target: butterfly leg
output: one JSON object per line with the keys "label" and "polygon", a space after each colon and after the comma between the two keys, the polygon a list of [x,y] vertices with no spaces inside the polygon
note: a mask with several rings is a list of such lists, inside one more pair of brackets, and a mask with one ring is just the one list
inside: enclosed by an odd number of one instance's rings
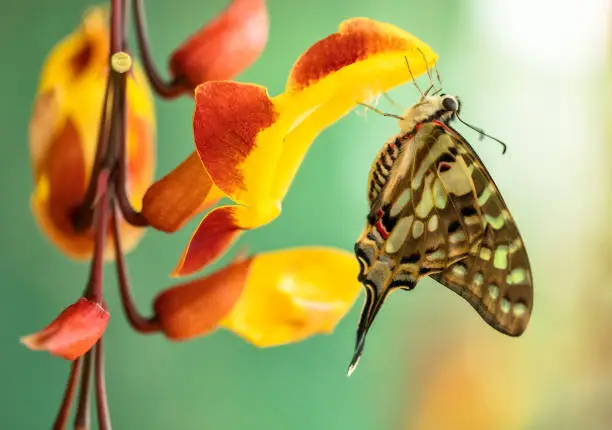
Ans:
{"label": "butterfly leg", "polygon": [[404,110],[404,108],[394,101],[390,95],[386,92],[382,92],[382,95],[396,108],[400,110]]}
{"label": "butterfly leg", "polygon": [[375,107],[363,102],[359,102],[359,104],[383,116],[388,117],[394,118],[400,120],[405,119],[401,116],[389,113],[384,112],[380,110]]}

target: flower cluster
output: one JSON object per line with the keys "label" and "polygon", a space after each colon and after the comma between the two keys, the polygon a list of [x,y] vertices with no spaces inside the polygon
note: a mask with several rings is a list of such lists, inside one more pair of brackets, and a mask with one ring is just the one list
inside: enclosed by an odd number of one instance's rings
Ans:
{"label": "flower cluster", "polygon": [[[142,0],[111,0],[110,16],[103,7],[90,10],[77,30],[56,45],[44,64],[30,126],[30,150],[35,181],[31,207],[40,228],[61,251],[73,258],[91,261],[91,274],[81,297],[40,332],[21,338],[26,346],[74,361],[55,429],[64,427],[79,377],[85,380],[95,368],[99,428],[110,428],[103,378],[102,337],[109,319],[102,287],[103,261],[114,260],[123,308],[132,327],[140,333],[161,333],[171,340],[187,340],[223,328],[262,348],[299,341],[318,333],[330,333],[354,303],[360,291],[357,262],[349,251],[314,245],[241,256],[218,271],[174,285],[156,295],[151,318],[140,315],[133,303],[123,253],[133,249],[147,227],[172,234],[194,217],[205,212],[171,275],[175,277],[194,275],[222,256],[241,234],[277,219],[293,178],[316,136],[360,103],[411,79],[404,62],[414,59],[413,75],[421,75],[438,57],[426,44],[392,25],[360,17],[342,22],[338,31],[313,44],[297,60],[289,73],[285,92],[271,98],[263,86],[230,81],[260,56],[268,37],[268,16],[264,0],[234,0],[218,17],[191,36],[169,59],[170,80],[164,80],[152,64]],[[156,126],[150,85],[160,98],[194,96],[193,118],[194,151],[174,169],[153,183]],[[127,42],[125,4],[131,2],[142,64],[132,57]],[[75,425],[88,429],[89,383],[82,383]],[[233,203],[216,205],[224,197]]]}

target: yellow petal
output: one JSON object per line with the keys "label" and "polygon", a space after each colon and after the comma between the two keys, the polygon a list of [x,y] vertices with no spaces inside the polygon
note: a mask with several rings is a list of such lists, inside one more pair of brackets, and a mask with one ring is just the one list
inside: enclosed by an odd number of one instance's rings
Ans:
{"label": "yellow petal", "polygon": [[219,324],[260,347],[268,347],[300,341],[317,333],[330,333],[351,307],[359,294],[360,286],[357,280],[358,265],[351,253],[337,249],[321,247],[303,247],[286,250],[259,254],[252,258],[249,274],[242,294],[227,317]]}

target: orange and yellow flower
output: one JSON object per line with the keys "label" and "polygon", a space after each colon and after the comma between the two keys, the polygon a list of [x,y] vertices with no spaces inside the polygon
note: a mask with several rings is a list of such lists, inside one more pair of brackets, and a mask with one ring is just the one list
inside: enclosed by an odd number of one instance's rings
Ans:
{"label": "orange and yellow flower", "polygon": [[233,263],[209,276],[164,291],[155,299],[155,309],[165,335],[173,340],[183,340],[207,334],[220,327],[230,330],[259,347],[275,346],[302,340],[316,333],[330,333],[356,300],[360,287],[355,275],[358,265],[351,254],[337,249],[321,247],[304,247],[259,254]]}
{"label": "orange and yellow flower", "polygon": [[[223,197],[229,198],[234,204],[220,206],[209,211],[193,234],[173,274],[183,276],[195,273],[221,256],[243,231],[260,227],[274,220],[281,212],[282,202],[309,147],[319,133],[351,111],[356,105],[409,80],[408,61],[415,76],[421,75],[435,64],[437,56],[426,44],[410,34],[391,25],[364,18],[354,18],[341,23],[338,31],[311,46],[295,63],[289,75],[285,93],[270,98],[265,87],[230,81],[208,81],[196,86],[193,123],[196,152],[148,190],[143,202],[143,213],[153,227],[166,232],[176,231],[190,218]],[[225,327],[259,346],[269,346],[298,341],[318,332],[330,332],[352,306],[361,288],[357,281],[358,267],[352,253],[326,248],[296,248],[261,254],[232,264],[205,278],[195,280],[163,292],[156,300],[155,309],[165,334],[171,339],[185,339],[208,333],[218,327]]]}
{"label": "orange and yellow flower", "polygon": [[[46,60],[41,73],[33,114],[30,124],[30,150],[35,189],[31,197],[32,210],[41,229],[61,251],[74,258],[87,260],[93,252],[93,233],[91,229],[76,232],[70,216],[82,201],[91,175],[97,141],[108,70],[109,43],[106,9],[93,8],[86,14],[80,27],[56,45]],[[139,66],[135,63],[127,85],[127,147],[129,195],[132,204],[139,210],[145,192],[152,181],[155,163],[155,120],[153,103],[146,79]],[[122,221],[121,229],[125,251],[132,249],[144,231]],[[112,241],[107,241],[107,255],[112,247]]]}

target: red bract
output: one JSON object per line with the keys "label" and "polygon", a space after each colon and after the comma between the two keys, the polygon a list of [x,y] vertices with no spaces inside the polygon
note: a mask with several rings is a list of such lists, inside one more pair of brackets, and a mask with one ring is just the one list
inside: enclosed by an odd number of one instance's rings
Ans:
{"label": "red bract", "polygon": [[170,61],[170,67],[175,78],[185,80],[188,86],[195,88],[198,84],[210,80],[227,80],[233,78],[253,63],[263,51],[268,38],[269,22],[265,0],[234,0],[220,15],[193,35],[177,50],[173,54]]}
{"label": "red bract", "polygon": [[59,356],[69,360],[73,360],[83,355],[92,348],[101,337],[104,332],[110,317],[109,313],[98,303],[81,297],[77,302],[66,308],[53,322],[37,333],[22,337],[21,341],[24,345],[33,350],[46,350],[53,355]]}

